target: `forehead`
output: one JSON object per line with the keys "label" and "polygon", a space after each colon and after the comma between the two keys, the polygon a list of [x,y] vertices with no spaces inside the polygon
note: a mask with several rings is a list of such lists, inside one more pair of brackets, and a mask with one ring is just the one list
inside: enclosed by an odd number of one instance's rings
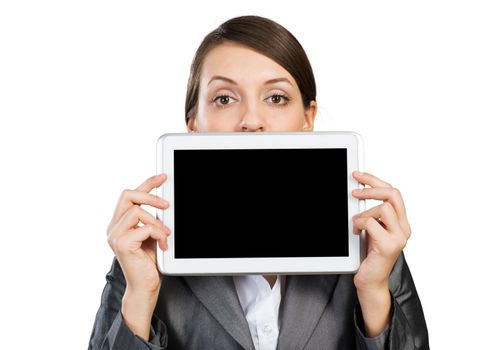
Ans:
{"label": "forehead", "polygon": [[289,79],[294,86],[298,88],[295,81],[289,72],[276,62],[264,55],[251,48],[240,44],[226,42],[217,46],[209,51],[204,60],[201,72],[201,82],[205,87],[213,75],[221,75],[236,81],[238,83],[260,83],[269,80],[281,77],[285,77]]}

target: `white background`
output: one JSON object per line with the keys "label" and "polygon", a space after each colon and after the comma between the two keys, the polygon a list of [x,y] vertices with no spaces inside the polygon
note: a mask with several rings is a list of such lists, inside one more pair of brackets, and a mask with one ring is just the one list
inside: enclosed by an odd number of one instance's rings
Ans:
{"label": "white background", "polygon": [[134,188],[156,172],[155,149],[157,137],[166,132],[184,132],[184,100],[190,62],[203,37],[222,22],[237,15],[252,14],[266,16],[285,26],[299,39],[308,54],[316,76],[320,111],[316,130],[354,130],[364,136],[366,169],[401,190],[414,234],[404,250],[423,305],[433,349],[489,349],[498,336],[499,297],[498,226],[499,129],[500,107],[500,7],[496,1],[385,1],[317,2],[309,0],[298,3],[287,1],[216,2],[118,1],[1,1],[0,6],[0,121],[1,251],[0,324],[3,345],[17,344],[16,348],[86,349],[113,254],[106,242],[106,229],[122,189]]}

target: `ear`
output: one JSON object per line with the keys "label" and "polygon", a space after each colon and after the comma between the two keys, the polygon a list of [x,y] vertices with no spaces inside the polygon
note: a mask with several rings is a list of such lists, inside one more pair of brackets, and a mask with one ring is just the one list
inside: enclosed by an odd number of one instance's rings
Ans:
{"label": "ear", "polygon": [[316,101],[310,101],[310,103],[309,108],[305,110],[304,122],[303,127],[303,131],[312,131],[314,127],[314,123],[317,112],[317,105]]}
{"label": "ear", "polygon": [[189,118],[187,124],[187,130],[190,134],[192,132],[197,132],[196,119],[196,115]]}

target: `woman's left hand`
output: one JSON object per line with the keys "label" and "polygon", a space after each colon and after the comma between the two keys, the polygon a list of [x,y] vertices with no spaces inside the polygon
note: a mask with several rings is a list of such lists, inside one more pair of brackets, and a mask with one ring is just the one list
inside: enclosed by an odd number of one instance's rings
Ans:
{"label": "woman's left hand", "polygon": [[352,176],[359,182],[371,186],[352,193],[355,198],[362,199],[371,199],[382,200],[383,203],[353,217],[354,229],[355,234],[359,234],[362,229],[366,229],[367,254],[354,278],[354,283],[359,294],[373,291],[388,290],[389,276],[396,261],[406,244],[411,234],[411,229],[407,219],[406,211],[400,191],[371,174],[367,173],[359,175],[355,171]]}

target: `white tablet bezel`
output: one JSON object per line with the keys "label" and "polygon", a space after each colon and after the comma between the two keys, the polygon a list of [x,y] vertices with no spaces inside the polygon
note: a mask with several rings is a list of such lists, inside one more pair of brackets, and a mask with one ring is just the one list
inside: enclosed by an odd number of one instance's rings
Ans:
{"label": "white tablet bezel", "polygon": [[[156,208],[156,216],[173,232],[167,239],[168,249],[164,252],[157,246],[157,261],[160,272],[169,275],[227,275],[250,274],[316,274],[339,273],[353,273],[357,271],[361,262],[365,255],[365,231],[360,235],[354,235],[352,217],[365,209],[365,201],[352,197],[351,190],[365,187],[359,183],[351,176],[354,170],[363,171],[363,142],[361,136],[355,132],[343,131],[320,132],[276,132],[254,133],[237,132],[183,133],[168,133],[159,137],[157,144],[157,173],[166,173],[168,177],[165,183],[156,190],[157,195],[169,201],[170,207],[164,210]],[[173,150],[178,149],[243,149],[314,148],[347,148],[348,198],[349,255],[345,257],[310,257],[288,258],[252,258],[174,259],[174,246],[175,234],[174,217],[175,205],[173,193],[174,189],[175,175],[173,169]]]}

